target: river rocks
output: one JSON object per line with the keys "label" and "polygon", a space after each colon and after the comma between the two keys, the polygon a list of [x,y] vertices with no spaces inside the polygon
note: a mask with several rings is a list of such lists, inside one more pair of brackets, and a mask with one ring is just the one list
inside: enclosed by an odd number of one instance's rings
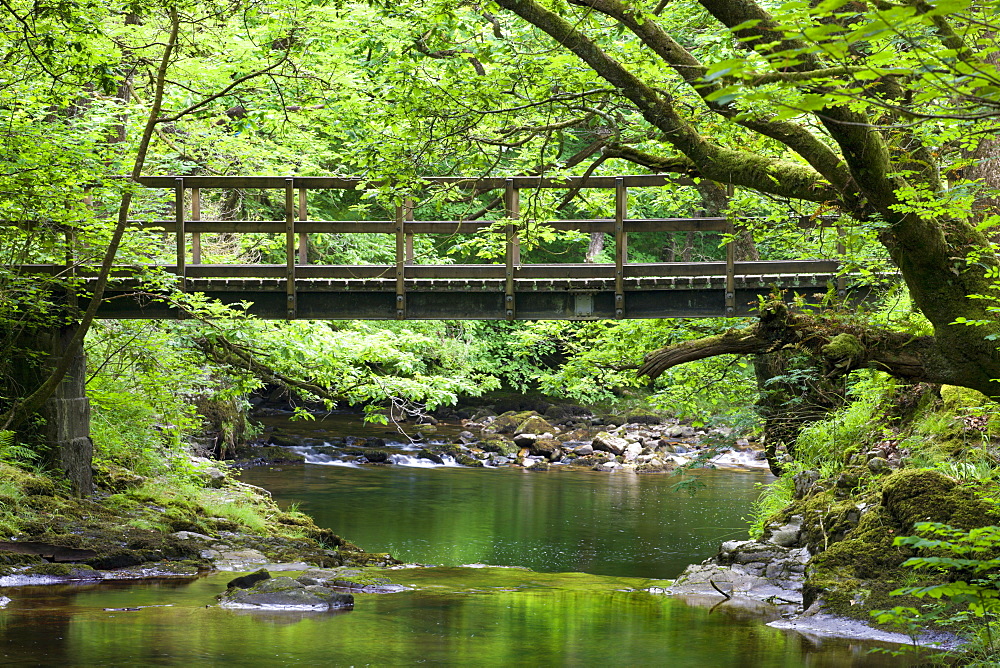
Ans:
{"label": "river rocks", "polygon": [[338,568],[336,569],[310,569],[295,579],[300,583],[307,586],[316,585],[341,589],[346,589],[357,592],[382,594],[408,591],[412,588],[392,583],[389,579],[358,569]]}
{"label": "river rocks", "polygon": [[599,450],[609,452],[614,455],[621,455],[625,450],[628,444],[625,439],[612,435],[606,431],[602,431],[595,435],[593,439],[592,446],[594,450]]}
{"label": "river rocks", "polygon": [[440,455],[428,449],[424,448],[417,453],[417,457],[422,459],[426,459],[440,465],[444,463],[444,461]]}
{"label": "river rocks", "polygon": [[248,566],[267,564],[270,560],[260,551],[252,548],[234,549],[224,545],[220,545],[202,550],[200,557],[213,562],[214,569],[222,571],[246,571]]}
{"label": "river rocks", "polygon": [[354,608],[354,597],[350,594],[337,592],[320,585],[306,585],[289,577],[279,577],[263,580],[249,589],[232,588],[219,597],[220,607],[232,609],[322,611]]}
{"label": "river rocks", "polygon": [[531,447],[539,438],[539,436],[533,433],[519,433],[513,437],[513,441],[516,446],[520,448]]}
{"label": "river rocks", "polygon": [[805,548],[787,548],[772,544],[748,540],[723,543],[717,556],[700,564],[689,566],[666,591],[672,595],[714,595],[726,597],[742,597],[766,602],[791,611],[799,609],[802,604],[802,586],[809,553]]}
{"label": "river rocks", "polygon": [[686,438],[696,436],[696,430],[692,427],[684,425],[674,425],[667,431],[667,435],[672,438]]}
{"label": "river rocks", "polygon": [[43,585],[57,584],[75,582],[99,581],[104,579],[104,574],[87,565],[62,563],[43,563],[37,565],[6,569],[8,572],[0,577],[0,587]]}
{"label": "river rocks", "polygon": [[482,439],[477,446],[484,451],[498,454],[507,457],[512,457],[517,454],[519,448],[513,442],[497,437]]}
{"label": "river rocks", "polygon": [[258,583],[271,577],[270,573],[265,569],[261,569],[247,575],[235,578],[226,584],[228,589],[237,588],[248,589],[253,587]]}
{"label": "river rocks", "polygon": [[635,462],[636,460],[642,452],[642,446],[637,443],[629,443],[622,452],[623,462],[628,463]]}
{"label": "river rocks", "polygon": [[380,464],[386,464],[390,462],[390,453],[384,450],[366,450],[363,456],[369,463]]}
{"label": "river rocks", "polygon": [[[532,407],[536,410],[509,411],[498,416],[485,417],[482,424],[462,418],[460,431],[446,421],[438,425],[441,434],[433,437],[421,432],[410,432],[408,442],[383,440],[369,436],[338,436],[331,433],[321,434],[321,444],[305,447],[273,449],[305,453],[309,463],[320,464],[343,463],[351,465],[453,466],[492,467],[513,465],[531,466],[542,459],[555,466],[596,467],[602,470],[653,472],[687,464],[708,446],[699,441],[707,433],[673,420],[665,421],[658,413],[638,408],[620,416],[605,416],[603,429],[592,429],[591,425],[600,422],[578,408],[551,411],[551,415],[566,415],[565,432],[536,411],[550,409],[549,403],[529,402],[498,402],[497,406]],[[714,459],[706,465],[764,468],[764,462],[758,463],[755,451],[743,439],[741,447]],[[725,438],[736,443],[737,435],[725,429],[712,429],[713,438]],[[445,419],[472,414],[468,408],[440,414]],[[599,452],[603,458],[589,460]],[[618,465],[604,466],[611,459]],[[197,528],[178,525],[178,529]]]}
{"label": "river rocks", "polygon": [[539,456],[544,457],[550,461],[558,459],[562,453],[561,448],[562,444],[558,441],[550,438],[542,438],[534,442],[529,448],[530,454],[534,456]]}
{"label": "river rocks", "polygon": [[[521,412],[514,412],[512,411],[496,417],[489,425],[489,431],[500,434],[513,434],[517,432],[529,433],[538,432],[543,432],[549,430],[550,426],[535,411]],[[537,418],[542,424],[542,429],[535,429],[534,426],[538,422],[529,422],[529,418]]]}
{"label": "river rocks", "polygon": [[538,415],[534,414],[529,416],[521,423],[517,426],[516,431],[521,433],[550,434],[553,432],[553,426],[548,423],[545,419]]}
{"label": "river rocks", "polygon": [[769,527],[766,533],[770,533],[768,542],[782,547],[786,547],[790,548],[799,546],[801,528],[803,519],[801,515],[796,515],[786,524],[773,528]]}

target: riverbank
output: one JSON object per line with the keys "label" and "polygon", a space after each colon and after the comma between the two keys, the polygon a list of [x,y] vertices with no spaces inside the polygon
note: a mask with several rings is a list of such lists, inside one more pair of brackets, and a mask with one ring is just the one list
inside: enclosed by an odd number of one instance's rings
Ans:
{"label": "riverbank", "polygon": [[328,529],[318,527],[310,517],[294,509],[281,510],[266,490],[237,480],[225,467],[194,457],[185,458],[183,473],[148,478],[120,469],[102,470],[95,493],[87,498],[74,498],[52,478],[0,461],[3,537],[10,537],[0,542],[0,587],[71,582],[192,577],[208,571],[243,571],[265,566],[278,569],[397,563],[389,555],[368,553]]}

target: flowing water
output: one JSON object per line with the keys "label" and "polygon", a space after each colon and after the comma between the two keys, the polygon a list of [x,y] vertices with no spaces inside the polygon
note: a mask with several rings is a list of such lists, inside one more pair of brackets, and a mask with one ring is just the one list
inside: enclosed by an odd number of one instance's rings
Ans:
{"label": "flowing water", "polygon": [[[721,540],[745,537],[745,517],[766,473],[700,470],[692,477],[703,486],[694,496],[671,488],[678,479],[667,475],[576,471],[529,472],[518,469],[429,468],[413,460],[399,460],[416,466],[349,467],[334,463],[263,467],[245,472],[243,480],[268,488],[284,504],[295,503],[325,525],[370,551],[387,551],[404,560],[438,566],[391,571],[391,579],[414,590],[395,594],[356,594],[356,609],[339,613],[253,613],[218,609],[212,604],[233,573],[220,573],[186,582],[9,588],[2,592],[14,600],[0,615],[0,664],[33,666],[232,665],[248,666],[319,665],[339,666],[437,664],[469,666],[711,666],[741,668],[756,666],[909,666],[907,661],[867,653],[872,644],[835,640],[814,640],[766,627],[767,616],[711,599],[681,601],[642,590],[713,554]],[[105,608],[140,608],[130,613]]]}

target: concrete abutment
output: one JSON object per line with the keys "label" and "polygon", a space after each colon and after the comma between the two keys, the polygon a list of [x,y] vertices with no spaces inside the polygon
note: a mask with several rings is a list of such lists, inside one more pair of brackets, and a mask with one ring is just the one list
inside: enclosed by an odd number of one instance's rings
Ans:
{"label": "concrete abutment", "polygon": [[66,473],[76,496],[88,496],[93,490],[93,477],[92,470],[93,444],[90,437],[90,406],[86,394],[86,362],[82,344],[70,348],[77,324],[25,332],[20,336],[11,362],[12,396],[26,397],[44,382],[64,355],[71,355],[72,363],[64,378],[39,413],[39,420],[21,432],[21,440],[30,445],[45,445],[49,465]]}

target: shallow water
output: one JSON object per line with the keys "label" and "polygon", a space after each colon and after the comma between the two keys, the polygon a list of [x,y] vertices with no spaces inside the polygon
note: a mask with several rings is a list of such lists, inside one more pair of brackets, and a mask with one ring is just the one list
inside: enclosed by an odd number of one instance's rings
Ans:
{"label": "shallow water", "polygon": [[[647,580],[570,574],[541,574],[509,569],[436,568],[395,571],[395,580],[421,589],[397,594],[356,594],[356,609],[340,613],[247,612],[208,607],[233,574],[217,574],[188,583],[128,584],[20,588],[9,593],[15,600],[0,616],[0,659],[5,665],[68,666],[238,665],[243,666],[326,665],[337,666],[396,666],[420,663],[465,666],[643,666],[698,667],[889,666],[906,664],[867,654],[867,646],[834,640],[818,643],[767,627],[756,616],[722,606],[714,610],[631,589],[649,584]],[[133,612],[107,611],[103,608],[153,606]]]}

